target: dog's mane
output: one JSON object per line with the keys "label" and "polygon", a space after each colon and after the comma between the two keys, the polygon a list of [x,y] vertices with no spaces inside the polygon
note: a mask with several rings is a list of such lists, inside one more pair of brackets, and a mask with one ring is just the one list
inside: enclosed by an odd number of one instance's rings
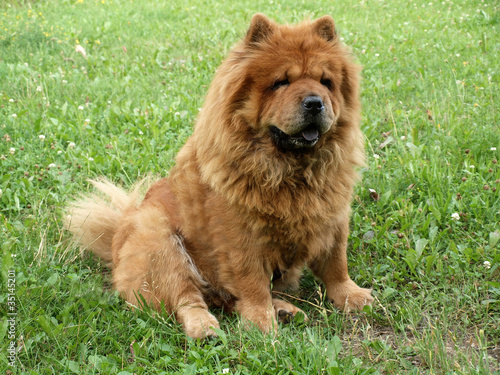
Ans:
{"label": "dog's mane", "polygon": [[[251,65],[265,49],[283,41],[270,39],[260,49],[243,41],[236,46],[218,70],[198,119],[192,141],[196,143],[197,161],[202,178],[213,190],[222,195],[232,203],[267,214],[278,216],[288,216],[300,206],[308,207],[311,214],[319,214],[322,206],[330,206],[321,203],[326,200],[334,200],[339,193],[345,201],[351,198],[351,188],[358,175],[352,168],[364,164],[362,137],[359,129],[359,103],[357,96],[359,81],[359,69],[353,65],[348,52],[338,41],[331,44],[319,41],[325,45],[324,59],[330,59],[332,54],[344,65],[343,72],[342,92],[345,98],[345,106],[334,129],[322,137],[315,149],[304,151],[280,151],[272,142],[267,132],[254,125],[258,118],[249,118],[248,113],[259,113],[253,108],[245,112],[242,104],[253,94],[248,90],[254,82],[251,75]],[[302,37],[303,31],[297,30],[296,38]],[[290,32],[287,26],[282,26],[285,33]],[[274,38],[284,39],[279,32]],[[344,187],[346,191],[339,191],[339,186]],[[339,177],[345,180],[339,184]],[[292,208],[289,202],[295,202]]]}

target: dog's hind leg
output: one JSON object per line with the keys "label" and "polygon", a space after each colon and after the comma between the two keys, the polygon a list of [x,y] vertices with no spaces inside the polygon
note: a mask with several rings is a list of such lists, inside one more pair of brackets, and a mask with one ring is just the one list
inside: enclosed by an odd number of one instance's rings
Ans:
{"label": "dog's hind leg", "polygon": [[[184,245],[182,237],[172,232],[168,224],[168,219],[161,210],[147,205],[140,208],[129,216],[118,232],[114,244],[118,245],[115,267],[113,271],[113,281],[116,289],[134,306],[142,300],[137,298],[139,293],[146,302],[158,309],[163,305],[174,314],[188,336],[195,338],[202,338],[217,335],[212,328],[219,328],[218,320],[208,310],[208,306],[204,300],[202,292],[205,282],[199,273]],[[120,242],[121,237],[126,240]]]}
{"label": "dog's hind leg", "polygon": [[273,297],[272,301],[276,316],[277,321],[286,324],[291,322],[294,318],[297,313],[302,314],[304,318],[304,321],[308,321],[308,317],[302,310],[291,304],[282,300]]}

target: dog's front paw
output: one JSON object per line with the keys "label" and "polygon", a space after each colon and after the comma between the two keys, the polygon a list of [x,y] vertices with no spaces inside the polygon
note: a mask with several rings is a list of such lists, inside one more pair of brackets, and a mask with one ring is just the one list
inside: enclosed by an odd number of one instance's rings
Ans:
{"label": "dog's front paw", "polygon": [[334,305],[338,308],[345,311],[356,310],[361,310],[366,305],[371,305],[374,300],[371,294],[371,289],[359,288],[350,278],[349,280],[336,284],[327,291],[328,298],[333,301]]}
{"label": "dog's front paw", "polygon": [[241,316],[242,320],[242,326],[246,329],[250,329],[255,326],[265,333],[277,333],[277,321],[274,313],[274,309],[272,305],[268,308],[258,305],[245,305],[242,303],[237,303],[236,309]]}
{"label": "dog's front paw", "polygon": [[[209,312],[205,309],[201,308],[189,308],[181,312],[183,316],[179,319],[187,336],[197,339],[209,338],[213,337],[217,337],[217,333],[212,328],[219,329],[219,324],[216,318]],[[179,311],[177,314],[179,315]]]}

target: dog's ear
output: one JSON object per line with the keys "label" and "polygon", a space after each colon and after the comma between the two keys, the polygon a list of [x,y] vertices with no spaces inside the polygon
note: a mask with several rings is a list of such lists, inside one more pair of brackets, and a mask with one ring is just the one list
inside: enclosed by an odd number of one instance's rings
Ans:
{"label": "dog's ear", "polygon": [[318,34],[322,38],[329,42],[335,41],[337,35],[336,33],[334,19],[330,16],[326,15],[314,21],[312,25],[314,32]]}
{"label": "dog's ear", "polygon": [[245,40],[247,44],[255,44],[267,39],[274,33],[276,27],[272,21],[263,14],[257,12],[252,18],[249,29],[247,32]]}

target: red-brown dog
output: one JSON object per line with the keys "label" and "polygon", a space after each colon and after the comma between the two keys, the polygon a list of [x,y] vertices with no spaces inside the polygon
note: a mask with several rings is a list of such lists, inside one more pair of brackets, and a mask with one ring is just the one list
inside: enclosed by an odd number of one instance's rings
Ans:
{"label": "red-brown dog", "polygon": [[175,165],[168,177],[153,184],[140,204],[137,192],[127,193],[105,180],[92,182],[101,193],[86,196],[69,207],[67,226],[81,243],[110,264],[113,271],[113,285],[129,303],[137,305],[138,293],[158,309],[162,303],[174,314],[189,336],[199,338],[216,334],[212,329],[220,326],[208,309],[209,304],[236,310],[244,320],[254,323],[265,332],[276,330],[277,317],[295,314],[300,309],[273,297],[272,291],[297,286],[303,268],[307,266],[324,282],[328,298],[339,308],[360,308],[373,301],[369,290],[358,287],[348,276],[346,251],[351,197],[357,176],[355,167],[364,164],[363,139],[360,131],[359,70],[338,38],[332,18],[328,16],[296,26],[279,26],[261,14],[256,14],[244,39],[236,45],[216,74],[192,135],[177,156]]}

